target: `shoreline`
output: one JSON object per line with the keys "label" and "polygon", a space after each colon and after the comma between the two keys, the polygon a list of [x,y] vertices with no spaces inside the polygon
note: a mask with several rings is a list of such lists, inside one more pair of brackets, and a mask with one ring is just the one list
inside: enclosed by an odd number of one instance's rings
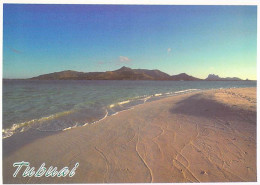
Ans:
{"label": "shoreline", "polygon": [[[177,91],[177,94],[176,92],[172,92],[170,96],[162,97],[159,98],[161,99],[150,101],[146,101],[150,98],[154,96],[155,97],[157,97],[153,95],[149,96],[150,95],[142,96],[145,100],[144,103],[138,104],[123,110],[113,113],[115,114],[107,115],[107,114],[102,118],[98,120],[91,123],[86,123],[83,125],[74,127],[68,127],[64,129],[55,131],[44,131],[36,129],[32,129],[28,130],[28,131],[15,133],[15,134],[8,137],[6,137],[2,139],[3,143],[3,145],[11,145],[11,143],[15,143],[14,147],[3,150],[3,156],[7,156],[14,152],[18,149],[34,141],[35,140],[43,138],[51,135],[55,135],[60,133],[61,132],[68,131],[77,128],[82,128],[91,125],[96,124],[110,116],[115,116],[122,112],[129,111],[133,109],[138,106],[146,104],[151,102],[158,101],[162,100],[162,99],[174,97],[183,95],[188,94],[199,92],[214,90],[218,90],[216,89],[203,89],[205,90],[197,89],[186,89],[188,90]],[[124,102],[128,100],[123,100],[123,101],[109,105],[109,106],[119,104],[122,102]],[[190,93],[189,90],[193,90]],[[232,87],[235,88],[237,87]]]}
{"label": "shoreline", "polygon": [[[121,112],[124,111],[130,110],[139,105],[145,104],[146,102],[150,102],[160,100],[162,99],[190,93],[195,92],[200,92],[212,90],[225,89],[229,89],[244,88],[242,87],[241,87],[221,88],[223,87],[219,88],[207,89],[188,89],[177,91],[162,93],[158,93],[150,95],[144,95],[135,97],[107,105],[106,108],[106,114],[101,118],[92,122],[87,122],[82,125],[77,126],[77,122],[74,126],[70,126],[59,130],[38,130],[41,132],[54,132],[54,134],[57,132],[64,131],[79,127],[83,127],[88,125],[90,124],[94,124],[106,118],[106,117],[116,115]],[[51,118],[54,116],[64,112],[59,112],[51,115],[48,115],[44,117],[38,118],[33,119],[33,120],[13,124],[10,128],[6,128],[2,130],[2,135],[5,134],[5,136],[2,136],[2,139],[6,139],[11,137],[15,134],[24,132],[24,128],[26,128],[22,125],[30,125],[30,121],[32,124],[38,120],[39,121],[45,119]],[[137,100],[137,98],[141,98],[143,101],[143,103],[135,104],[137,105],[129,106],[128,108],[117,111],[113,113],[108,114],[108,108],[112,109],[111,108],[132,102]],[[148,101],[152,98],[160,98],[154,100]],[[22,130],[15,132],[16,130],[22,128]],[[68,111],[63,111],[66,112],[70,112]],[[247,88],[251,88],[253,87],[249,87]]]}
{"label": "shoreline", "polygon": [[[79,127],[83,127],[89,124],[94,124],[104,119],[108,116],[116,115],[117,114],[123,111],[125,111],[130,110],[136,106],[141,104],[145,104],[149,99],[154,98],[160,98],[157,100],[174,96],[179,96],[177,95],[184,94],[199,91],[201,91],[201,89],[185,89],[185,90],[170,92],[164,93],[160,93],[149,95],[144,95],[138,96],[113,103],[104,107],[106,110],[106,114],[101,118],[92,122],[87,122],[82,125],[76,126],[77,124],[73,126],[67,127],[63,129],[59,130],[40,130],[38,131],[47,132],[54,132],[65,131],[74,128]],[[67,111],[65,111],[56,113],[39,118],[31,119],[33,120],[13,124],[10,128],[6,128],[2,130],[2,135],[3,133],[7,136],[3,136],[3,139],[5,139],[13,136],[14,132],[15,134],[24,132],[25,125],[26,126],[32,124],[37,121],[39,121],[54,117],[58,114],[62,114],[72,111],[70,110]],[[120,110],[110,114],[109,115],[108,110],[115,107],[123,105],[128,103],[132,103],[134,101],[138,101],[143,99],[143,103],[139,103],[135,105],[127,107],[128,108]],[[15,132],[16,130],[22,128],[22,130],[17,132]],[[157,101],[155,100],[157,99],[153,100],[151,101]]]}
{"label": "shoreline", "polygon": [[[206,151],[210,152],[210,148],[204,148],[200,145],[197,145],[193,138],[204,137],[205,133],[202,127],[207,125],[204,129],[208,135],[212,134],[213,140],[218,141],[218,137],[214,133],[229,139],[233,142],[239,139],[233,140],[226,132],[230,132],[242,140],[241,138],[245,137],[255,142],[254,118],[256,111],[253,105],[254,97],[252,93],[257,88],[234,88],[230,89],[223,89],[205,90],[168,97],[138,105],[133,109],[121,113],[113,116],[109,116],[95,124],[90,124],[86,127],[78,127],[54,134],[46,135],[15,149],[10,149],[11,143],[15,141],[14,137],[11,142],[3,142],[3,156],[4,182],[11,183],[24,182],[25,179],[19,178],[14,179],[10,177],[12,173],[13,168],[11,164],[14,160],[24,160],[32,158],[30,162],[38,167],[40,162],[53,162],[59,166],[63,164],[69,164],[77,159],[81,160],[78,173],[71,179],[52,179],[32,179],[33,183],[54,183],[71,182],[75,183],[80,182],[153,182],[208,182],[229,181],[255,181],[256,177],[256,158],[254,152],[254,146],[250,147],[251,152],[245,151],[251,155],[250,165],[251,171],[247,172],[248,180],[244,178],[224,172],[221,174],[217,167],[212,170],[202,158],[200,162],[208,167],[199,172],[190,165],[195,162],[193,157],[187,155],[190,151],[199,159],[201,151]],[[237,116],[238,110],[241,115],[246,114],[251,130],[241,131],[244,118]],[[220,161],[215,166],[221,168],[220,155],[214,154],[206,160]],[[226,155],[219,146],[207,140],[207,144],[214,148],[218,146],[219,150],[222,155]],[[245,157],[245,153],[242,155],[238,148],[233,146],[232,150],[239,153],[240,157]],[[247,91],[251,91],[250,101],[243,97]],[[169,165],[166,161],[171,156],[176,156]],[[80,166],[84,166],[91,169],[80,171]],[[236,126],[230,126],[234,120],[240,123]],[[216,109],[216,113],[209,111],[212,105]],[[171,144],[170,138],[176,141],[176,146]],[[63,150],[69,152],[64,156],[60,155]],[[134,166],[133,164],[137,165],[137,172],[133,173]],[[63,160],[54,161],[55,157],[61,157]],[[201,114],[199,106],[206,108]],[[172,172],[176,178],[170,177],[168,172]],[[51,153],[46,153],[40,146],[45,146],[43,147]],[[166,174],[156,176],[161,170]],[[235,102],[230,102],[230,99],[235,96]],[[122,144],[114,146],[112,141]],[[236,135],[238,131],[243,132],[243,135]],[[84,159],[82,153],[85,153],[88,159]],[[186,139],[192,141],[192,143],[185,143]],[[225,96],[231,96],[222,98],[221,92]],[[213,175],[213,171],[217,171],[217,175]],[[119,161],[126,158],[127,162]],[[248,133],[254,133],[252,138]],[[241,98],[241,102],[237,102],[238,98]],[[226,126],[225,119],[229,120]],[[111,152],[116,154],[114,158]],[[31,156],[39,156],[37,159]],[[241,97],[236,95],[242,93]],[[91,150],[87,151],[89,145]],[[152,160],[156,165],[151,164]],[[223,112],[222,108],[228,112]],[[182,148],[183,144],[187,148]],[[82,174],[87,174],[87,178]],[[56,148],[62,151],[56,151]],[[158,159],[161,163],[156,162]],[[216,92],[219,96],[215,96]],[[167,145],[171,145],[168,149]],[[222,166],[226,166],[225,162]],[[225,114],[230,113],[230,116]],[[147,130],[143,128],[150,128]],[[118,171],[115,169],[122,169]]]}

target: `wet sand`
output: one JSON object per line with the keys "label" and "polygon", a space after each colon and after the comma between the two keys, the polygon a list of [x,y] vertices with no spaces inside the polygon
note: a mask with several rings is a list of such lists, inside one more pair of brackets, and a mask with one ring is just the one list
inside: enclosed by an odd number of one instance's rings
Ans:
{"label": "wet sand", "polygon": [[[231,182],[256,181],[256,88],[240,88],[238,89],[227,89],[196,92],[163,99],[137,106],[131,110],[125,111],[94,124],[69,130],[37,139],[33,142],[20,142],[25,144],[19,147],[14,143],[3,143],[3,183],[10,183],[115,183],[152,182]],[[66,166],[70,168],[74,167],[75,163],[80,162],[74,177],[22,177],[23,168],[18,174],[16,178],[12,176],[15,170],[13,163],[19,161],[27,161],[37,169],[45,161],[46,167],[56,166],[60,169]],[[24,136],[15,138],[23,141]]]}

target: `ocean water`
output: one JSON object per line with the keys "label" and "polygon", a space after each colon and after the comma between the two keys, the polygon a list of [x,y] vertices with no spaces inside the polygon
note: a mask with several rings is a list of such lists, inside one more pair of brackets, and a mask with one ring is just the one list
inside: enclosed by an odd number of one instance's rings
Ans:
{"label": "ocean water", "polygon": [[174,96],[183,93],[194,91],[198,91],[206,89],[231,88],[246,87],[256,87],[256,81],[221,81],[217,82],[209,81],[197,81],[193,82],[185,81],[99,81],[47,81],[13,80],[3,80],[3,120],[2,124],[3,130],[3,138],[9,137],[19,132],[23,132],[32,129],[36,129],[40,131],[60,131],[95,123],[102,119],[119,113],[122,111],[133,108],[137,105],[169,96]]}

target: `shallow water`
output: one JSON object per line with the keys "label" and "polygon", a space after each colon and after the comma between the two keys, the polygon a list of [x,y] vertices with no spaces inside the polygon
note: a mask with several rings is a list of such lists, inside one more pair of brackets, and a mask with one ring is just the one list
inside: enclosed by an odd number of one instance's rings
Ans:
{"label": "shallow water", "polygon": [[48,81],[16,80],[3,80],[3,138],[9,137],[18,132],[22,132],[31,129],[36,129],[42,131],[57,131],[64,130],[97,122],[99,120],[127,109],[132,108],[136,105],[166,97],[188,92],[209,89],[243,87],[256,87],[256,81],[229,81],[225,82],[221,81],[217,82],[209,81],[124,81],[72,81]]}

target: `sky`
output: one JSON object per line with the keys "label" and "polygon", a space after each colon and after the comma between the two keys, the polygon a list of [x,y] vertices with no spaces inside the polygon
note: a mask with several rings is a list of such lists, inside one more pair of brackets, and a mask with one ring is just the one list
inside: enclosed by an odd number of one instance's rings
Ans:
{"label": "sky", "polygon": [[238,77],[246,79],[256,80],[257,62],[257,6],[206,6],[192,5],[188,6],[172,5],[62,5],[4,4],[3,15],[3,78],[27,78],[53,72],[72,70],[84,72],[103,71],[112,71],[124,66],[136,69],[158,69],[171,75],[175,75],[183,72],[196,77],[205,79],[209,74],[215,74],[224,77]]}

